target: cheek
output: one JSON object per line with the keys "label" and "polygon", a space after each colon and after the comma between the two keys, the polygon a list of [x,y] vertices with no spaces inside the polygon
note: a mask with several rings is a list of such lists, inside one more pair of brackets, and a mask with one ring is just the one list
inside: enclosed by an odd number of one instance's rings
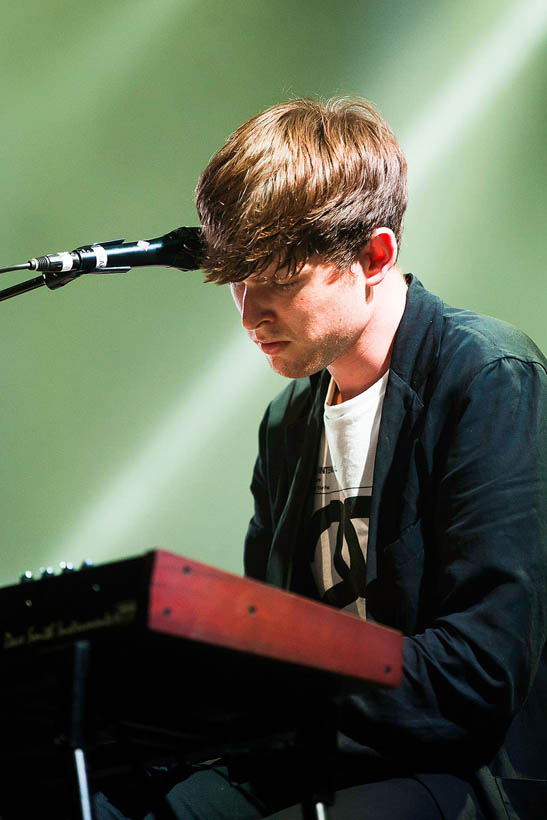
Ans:
{"label": "cheek", "polygon": [[284,313],[280,312],[280,320],[309,337],[313,337],[315,332],[319,331],[319,327],[324,321],[324,317],[320,305],[312,306],[306,303],[301,304],[293,304],[290,310]]}
{"label": "cheek", "polygon": [[360,332],[363,326],[363,313],[358,294],[356,293],[353,298],[347,298],[332,300],[323,305],[321,314],[317,316],[317,326],[320,326],[323,333],[332,337],[349,338]]}

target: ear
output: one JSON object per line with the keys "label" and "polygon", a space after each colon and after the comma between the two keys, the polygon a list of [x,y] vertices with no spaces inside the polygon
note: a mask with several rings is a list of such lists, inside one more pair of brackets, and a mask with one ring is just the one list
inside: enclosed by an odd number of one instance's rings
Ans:
{"label": "ear", "polygon": [[372,287],[381,283],[386,275],[396,262],[398,249],[398,243],[392,230],[386,227],[374,229],[370,240],[361,250],[351,267],[356,272],[358,268],[365,276],[367,285]]}

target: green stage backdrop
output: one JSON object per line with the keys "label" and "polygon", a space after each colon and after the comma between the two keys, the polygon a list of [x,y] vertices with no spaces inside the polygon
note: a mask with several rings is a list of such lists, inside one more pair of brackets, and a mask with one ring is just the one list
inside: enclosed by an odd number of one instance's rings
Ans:
{"label": "green stage backdrop", "polygon": [[[546,12],[545,0],[385,0],[299,0],[94,0],[20,0],[3,10],[0,56],[2,92],[0,156],[1,180],[0,267],[99,240],[151,238],[181,225],[196,225],[192,194],[199,173],[230,132],[252,114],[286,97],[356,93],[372,99],[388,119],[409,156],[411,196],[401,263],[447,301],[510,320],[547,348],[544,238],[547,209]],[[11,583],[23,569],[91,558],[98,563],[158,546],[240,572],[242,538],[251,509],[248,485],[255,454],[257,425],[267,401],[283,384],[243,336],[227,289],[203,284],[202,275],[149,267],[118,276],[84,277],[55,292],[43,288],[0,304],[2,336],[2,556],[0,583]],[[25,277],[8,273],[0,283],[7,287]]]}

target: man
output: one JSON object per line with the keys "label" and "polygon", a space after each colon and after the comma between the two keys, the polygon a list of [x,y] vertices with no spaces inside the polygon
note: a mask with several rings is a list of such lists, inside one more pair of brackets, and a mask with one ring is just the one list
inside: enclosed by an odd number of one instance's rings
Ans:
{"label": "man", "polygon": [[[406,200],[406,162],[387,124],[367,101],[340,99],[325,104],[301,99],[271,108],[239,127],[209,164],[199,181],[196,200],[208,251],[204,266],[211,281],[229,283],[246,332],[264,353],[274,371],[295,380],[269,406],[260,429],[260,446],[252,483],[255,506],[244,549],[247,574],[401,630],[404,634],[404,673],[401,687],[347,698],[340,709],[338,754],[332,773],[337,793],[332,818],[377,818],[544,818],[547,814],[546,714],[547,700],[547,594],[546,427],[547,363],[530,339],[504,323],[447,306],[396,266]],[[174,788],[169,799],[179,818],[260,817],[298,801],[298,788],[279,762],[272,765],[275,788],[268,790],[257,766],[247,786],[229,785],[224,772],[199,772]],[[299,817],[291,808],[278,816]]]}

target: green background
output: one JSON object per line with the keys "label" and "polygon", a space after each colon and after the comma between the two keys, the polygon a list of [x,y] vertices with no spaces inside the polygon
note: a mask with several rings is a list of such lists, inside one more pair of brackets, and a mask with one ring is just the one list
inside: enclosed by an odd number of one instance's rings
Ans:
{"label": "green background", "polygon": [[[407,153],[410,169],[410,202],[400,263],[447,301],[512,321],[547,349],[544,241],[547,208],[546,3],[493,0],[399,0],[392,2],[220,0],[95,0],[23,0],[4,9],[0,46],[2,94],[0,156],[1,180],[0,267],[100,240],[151,238],[178,226],[196,224],[192,193],[200,171],[233,129],[252,114],[287,97],[357,93],[371,99],[388,119]],[[251,509],[248,485],[255,454],[257,425],[267,401],[283,384],[243,335],[227,289],[203,284],[202,275],[154,267],[110,277],[86,276],[59,290],[39,289],[1,304],[2,472],[1,496],[2,548],[0,584],[12,583],[24,569],[90,558],[98,562],[160,546],[239,573],[242,539]],[[0,281],[5,288],[26,277],[10,273]]]}

